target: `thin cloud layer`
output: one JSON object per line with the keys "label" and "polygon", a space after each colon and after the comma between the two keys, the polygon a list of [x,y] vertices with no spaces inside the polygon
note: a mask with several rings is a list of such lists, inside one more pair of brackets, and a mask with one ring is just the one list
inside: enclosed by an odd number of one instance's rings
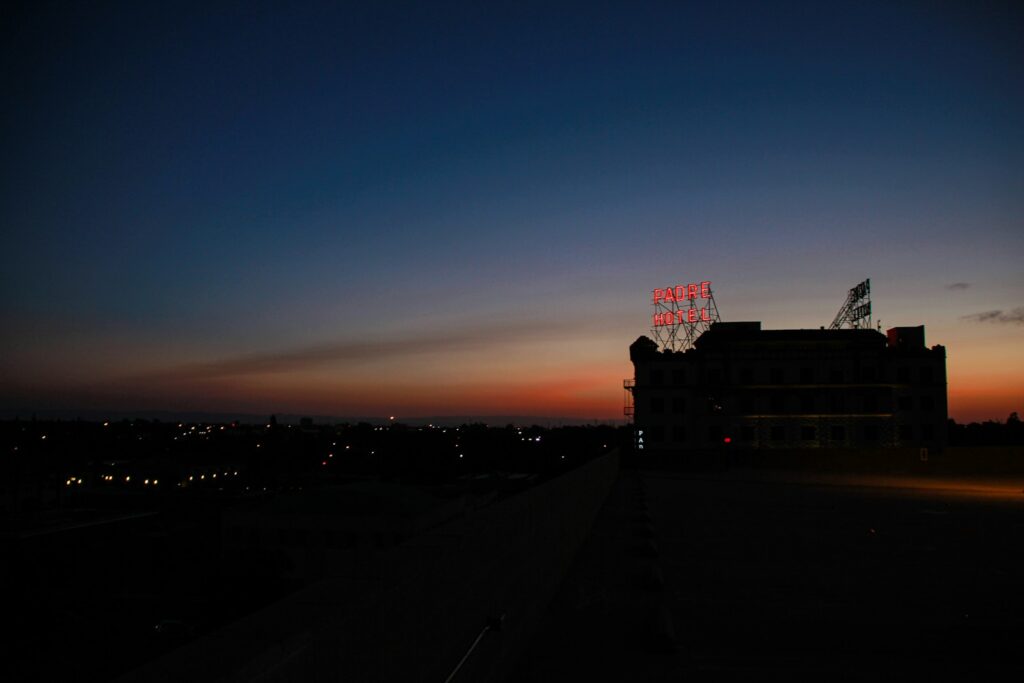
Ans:
{"label": "thin cloud layer", "polygon": [[237,376],[300,371],[337,362],[390,359],[410,355],[492,348],[497,349],[512,344],[560,338],[586,330],[593,331],[594,323],[534,321],[529,322],[483,326],[456,327],[430,333],[411,331],[404,337],[361,341],[353,340],[273,352],[251,354],[177,366],[148,376],[150,379],[171,380],[210,379]]}
{"label": "thin cloud layer", "polygon": [[954,282],[946,285],[945,289],[952,291],[960,291],[965,290],[971,287],[971,284],[966,282]]}
{"label": "thin cloud layer", "polygon": [[963,316],[962,319],[975,322],[1017,325],[1024,325],[1024,307],[1018,307],[1010,311],[1004,311],[999,309]]}

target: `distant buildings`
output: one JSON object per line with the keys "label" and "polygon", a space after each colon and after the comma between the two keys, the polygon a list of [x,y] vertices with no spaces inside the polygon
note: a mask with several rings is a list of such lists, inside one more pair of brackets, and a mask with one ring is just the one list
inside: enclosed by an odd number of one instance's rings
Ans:
{"label": "distant buildings", "polygon": [[634,368],[633,407],[638,449],[660,452],[720,449],[786,449],[899,447],[942,448],[946,443],[947,416],[945,347],[925,347],[923,326],[892,328],[886,336],[872,329],[762,330],[760,322],[715,323],[687,352],[659,351],[655,341],[642,336],[629,347]]}

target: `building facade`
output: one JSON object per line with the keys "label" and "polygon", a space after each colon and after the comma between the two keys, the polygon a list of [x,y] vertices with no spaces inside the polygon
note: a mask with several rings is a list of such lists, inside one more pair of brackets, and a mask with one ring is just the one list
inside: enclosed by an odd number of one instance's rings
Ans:
{"label": "building facade", "polygon": [[685,352],[660,351],[654,341],[642,336],[629,347],[635,373],[631,391],[638,449],[653,451],[683,451],[725,448],[753,449],[913,447],[939,449],[945,446],[947,413],[945,347],[925,347],[924,326],[892,328],[886,335],[871,329],[762,330],[760,322],[716,323]]}

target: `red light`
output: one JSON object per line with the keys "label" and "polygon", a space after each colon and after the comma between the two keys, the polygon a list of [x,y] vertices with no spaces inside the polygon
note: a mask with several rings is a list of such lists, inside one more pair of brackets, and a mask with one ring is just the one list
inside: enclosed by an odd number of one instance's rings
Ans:
{"label": "red light", "polygon": [[667,307],[669,303],[677,305],[671,307],[672,311],[655,313],[652,323],[654,327],[658,327],[676,324],[704,322],[712,322],[710,308],[701,308],[699,314],[695,306],[684,310],[678,303],[686,301],[692,301],[699,297],[706,299],[711,299],[710,281],[702,281],[697,283],[680,284],[664,288],[657,288],[652,291],[654,306],[660,304]]}
{"label": "red light", "polygon": [[322,465],[325,466],[328,464],[327,461],[322,461]]}
{"label": "red light", "polygon": [[728,437],[728,436],[724,438],[724,443],[728,444],[732,441],[731,437]]}

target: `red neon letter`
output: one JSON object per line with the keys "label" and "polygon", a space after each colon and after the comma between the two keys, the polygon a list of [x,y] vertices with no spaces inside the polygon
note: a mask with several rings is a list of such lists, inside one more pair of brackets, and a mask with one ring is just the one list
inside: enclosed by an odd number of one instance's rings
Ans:
{"label": "red neon letter", "polygon": [[677,301],[681,301],[686,299],[686,290],[685,286],[681,285],[677,285],[675,288],[675,297]]}
{"label": "red neon letter", "polygon": [[664,294],[664,290],[660,289],[654,289],[653,292],[653,303],[657,303],[663,298]]}
{"label": "red neon letter", "polygon": [[709,309],[705,307],[700,309],[701,313],[701,321],[707,322],[711,320],[710,317]]}
{"label": "red neon letter", "polygon": [[688,293],[688,297],[686,298],[692,299],[696,298],[697,294],[697,285],[692,283],[687,285]]}
{"label": "red neon letter", "polygon": [[670,286],[664,290],[664,299],[666,302],[671,301],[673,302],[676,301],[676,296],[675,298],[673,290]]}
{"label": "red neon letter", "polygon": [[710,297],[710,287],[711,281],[704,281],[700,283],[701,291],[701,297],[706,299]]}
{"label": "red neon letter", "polygon": [[688,322],[693,323],[697,322],[697,311],[694,307],[687,310]]}

